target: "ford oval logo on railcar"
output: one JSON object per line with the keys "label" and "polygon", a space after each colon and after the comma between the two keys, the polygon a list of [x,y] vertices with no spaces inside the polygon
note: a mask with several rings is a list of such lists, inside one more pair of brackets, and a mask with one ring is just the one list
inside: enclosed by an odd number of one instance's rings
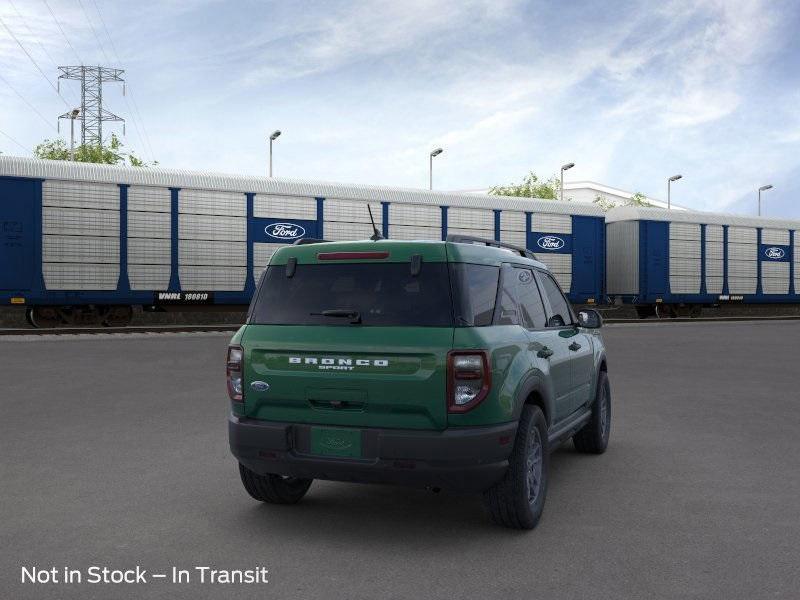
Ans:
{"label": "ford oval logo on railcar", "polygon": [[286,222],[281,222],[268,225],[265,228],[265,233],[272,238],[285,241],[293,241],[301,238],[305,235],[306,231],[304,227],[298,224]]}
{"label": "ford oval logo on railcar", "polygon": [[541,248],[545,250],[558,250],[564,248],[566,242],[561,238],[554,236],[549,235],[540,237],[537,241],[537,245]]}
{"label": "ford oval logo on railcar", "polygon": [[772,260],[782,260],[785,256],[785,252],[783,248],[777,247],[769,247],[764,250],[765,257]]}

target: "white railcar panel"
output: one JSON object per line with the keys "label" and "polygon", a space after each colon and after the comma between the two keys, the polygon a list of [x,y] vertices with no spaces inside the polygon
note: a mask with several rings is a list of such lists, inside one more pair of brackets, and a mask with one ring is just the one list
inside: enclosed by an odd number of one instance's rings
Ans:
{"label": "white railcar panel", "polygon": [[732,226],[728,228],[728,243],[753,244],[757,244],[757,232],[756,228],[748,227],[736,227]]}
{"label": "white railcar panel", "polygon": [[728,260],[728,273],[729,277],[735,277],[739,278],[748,277],[756,278],[757,276],[758,263],[754,261]]}
{"label": "white railcar panel", "polygon": [[179,214],[179,239],[200,239],[218,241],[247,241],[247,219],[236,217],[188,214]]}
{"label": "white railcar panel", "polygon": [[247,246],[246,242],[209,241],[203,240],[181,240],[179,246],[179,265],[194,265],[199,266],[203,265],[214,266],[246,266]]}
{"label": "white railcar panel", "polygon": [[406,225],[401,225],[389,224],[389,239],[414,240],[441,240],[441,227],[430,227]]}
{"label": "white railcar panel", "polygon": [[569,292],[571,288],[572,266],[572,254],[544,253],[539,253],[535,255],[539,261],[545,264],[556,279],[565,293]]}
{"label": "white railcar panel", "polygon": [[[327,234],[327,225],[328,221],[350,223],[370,223],[370,218],[367,206],[367,202],[350,200],[334,199],[325,199],[323,205],[326,239],[330,239]],[[380,232],[382,224],[382,204],[378,201],[369,203],[375,222]]]}
{"label": "white railcar panel", "polygon": [[762,274],[762,292],[765,294],[789,294],[789,262],[761,262]]}
{"label": "white railcar panel", "polygon": [[709,276],[722,277],[724,276],[724,261],[720,259],[706,259],[706,276],[709,277]]}
{"label": "white railcar panel", "polygon": [[762,229],[762,244],[789,245],[790,239],[789,230],[770,229]]}
{"label": "white railcar panel", "polygon": [[639,290],[639,221],[619,221],[606,225],[606,268],[607,290],[609,294],[636,294]]}
{"label": "white railcar panel", "polygon": [[486,229],[468,228],[462,228],[450,227],[448,223],[447,234],[470,236],[494,240],[494,231],[484,230]]}
{"label": "white railcar panel", "polygon": [[724,228],[719,225],[706,225],[706,241],[718,241],[722,242],[724,239]]}
{"label": "white railcar panel", "polygon": [[700,277],[701,261],[699,258],[673,258],[671,257],[669,261],[670,275],[690,275]]}
{"label": "white railcar panel", "polygon": [[262,218],[296,219],[303,220],[317,220],[317,203],[315,198],[305,197],[279,196],[273,195],[257,194],[254,198],[253,212],[255,217]]}
{"label": "white railcar panel", "polygon": [[42,232],[46,235],[70,235],[104,237],[119,237],[119,211],[50,207],[45,206],[42,210]]}
{"label": "white railcar panel", "polygon": [[275,252],[282,247],[286,246],[286,244],[274,243],[255,243],[253,246],[253,262],[255,270],[260,274],[260,271],[269,264],[270,259]]}
{"label": "white railcar panel", "polygon": [[531,230],[535,232],[572,234],[572,219],[571,215],[554,214],[544,213],[533,213],[531,219]]}
{"label": "white railcar panel", "polygon": [[42,262],[111,263],[119,263],[119,238],[107,237],[69,236],[44,235],[42,239]]}
{"label": "white railcar panel", "polygon": [[757,287],[757,280],[754,278],[748,278],[730,277],[729,275],[728,282],[728,290],[731,295],[750,294],[755,294]]}
{"label": "white railcar panel", "polygon": [[734,244],[728,243],[728,256],[729,260],[746,260],[755,262],[758,257],[757,253],[759,248],[754,244]]}
{"label": "white railcar panel", "polygon": [[669,250],[670,260],[675,257],[682,258],[695,258],[699,259],[701,256],[701,243],[699,240],[671,239],[669,243]]}
{"label": "white railcar panel", "polygon": [[[325,222],[324,227],[324,239],[334,241],[365,240],[370,238],[374,232],[371,224],[362,222]],[[379,233],[381,230],[381,225],[376,223]]]}
{"label": "white railcar panel", "polygon": [[501,241],[515,245],[523,248],[527,247],[527,235],[523,228],[523,231],[511,230],[501,230],[500,235]]}
{"label": "white railcar panel", "polygon": [[128,190],[128,201],[127,206],[129,211],[158,212],[167,213],[171,213],[171,191],[167,188],[162,188],[146,186],[131,186]]}
{"label": "white railcar panel", "polygon": [[441,222],[442,212],[440,207],[436,206],[397,203],[389,204],[389,225],[419,226],[441,228]]}
{"label": "white railcar panel", "polygon": [[713,259],[722,260],[724,257],[724,243],[721,241],[712,240],[712,241],[706,240],[706,259]]}
{"label": "white railcar panel", "polygon": [[171,265],[171,239],[134,238],[128,238],[128,263],[142,265]]}
{"label": "white railcar panel", "polygon": [[794,294],[800,294],[800,230],[796,230],[794,234],[793,259],[794,263]]}
{"label": "white railcar panel", "polygon": [[42,205],[56,207],[104,210],[119,210],[120,189],[118,185],[75,181],[45,180],[42,185]]}
{"label": "white railcar panel", "polygon": [[697,294],[700,290],[700,279],[699,268],[698,273],[694,275],[684,274],[686,275],[670,275],[670,291],[674,294]]}
{"label": "white railcar panel", "polygon": [[236,267],[200,266],[187,265],[179,267],[179,273],[181,289],[185,291],[240,291],[244,289],[247,271],[246,267]]}
{"label": "white railcar panel", "polygon": [[169,265],[153,264],[129,264],[128,269],[128,276],[131,289],[139,291],[144,290],[164,290],[168,289],[171,272]]}
{"label": "white railcar panel", "polygon": [[150,238],[171,239],[171,213],[143,212],[128,212],[128,237],[130,242],[131,238]]}
{"label": "white railcar panel", "polygon": [[714,294],[721,294],[723,289],[723,282],[724,280],[722,276],[711,276],[706,278],[706,285],[707,293]]}
{"label": "white railcar panel", "polygon": [[[466,208],[452,207],[448,209],[447,215],[448,231],[452,228],[455,229],[463,229],[489,231],[494,232],[494,210],[488,210]],[[483,237],[487,237],[484,232]]]}
{"label": "white railcar panel", "polygon": [[687,223],[669,223],[669,236],[670,240],[693,240],[700,241],[701,237],[701,228],[699,224]]}
{"label": "white railcar panel", "polygon": [[48,263],[42,264],[42,271],[46,289],[51,290],[116,290],[119,278],[119,264],[65,263]]}
{"label": "white railcar panel", "polygon": [[518,211],[510,211],[506,210],[501,212],[500,223],[500,227],[501,231],[507,231],[526,232],[526,216],[524,212]]}
{"label": "white railcar panel", "polygon": [[178,205],[180,213],[200,215],[239,216],[246,217],[246,195],[241,193],[191,189],[181,189],[178,194]]}

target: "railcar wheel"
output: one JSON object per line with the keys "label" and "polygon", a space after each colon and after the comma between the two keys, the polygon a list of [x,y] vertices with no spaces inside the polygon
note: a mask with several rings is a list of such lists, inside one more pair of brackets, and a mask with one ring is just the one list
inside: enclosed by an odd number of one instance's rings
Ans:
{"label": "railcar wheel", "polygon": [[123,327],[128,326],[131,322],[133,314],[132,306],[120,305],[122,306],[109,306],[103,317],[102,322],[103,326],[110,327]]}
{"label": "railcar wheel", "polygon": [[45,306],[46,307],[38,306],[29,309],[29,313],[26,315],[30,324],[35,328],[54,328],[62,325],[62,319],[57,307]]}
{"label": "railcar wheel", "polygon": [[675,318],[676,314],[671,305],[660,303],[655,305],[655,312],[656,316],[660,319],[671,318]]}

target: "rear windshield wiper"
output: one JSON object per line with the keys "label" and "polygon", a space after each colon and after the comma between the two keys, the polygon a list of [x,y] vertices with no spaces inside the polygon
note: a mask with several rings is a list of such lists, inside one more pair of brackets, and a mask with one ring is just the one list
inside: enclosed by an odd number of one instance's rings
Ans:
{"label": "rear windshield wiper", "polygon": [[315,312],[309,313],[313,316],[321,316],[339,318],[349,318],[351,324],[360,324],[362,321],[360,313],[358,311],[346,309],[332,309],[328,310],[323,310],[322,312],[314,313]]}

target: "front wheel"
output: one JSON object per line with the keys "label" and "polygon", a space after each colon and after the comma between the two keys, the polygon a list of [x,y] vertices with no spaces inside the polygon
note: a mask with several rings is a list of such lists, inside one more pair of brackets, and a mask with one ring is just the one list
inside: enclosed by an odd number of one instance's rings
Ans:
{"label": "front wheel", "polygon": [[518,529],[532,529],[538,524],[543,511],[547,489],[549,462],[547,424],[541,409],[535,406],[526,405],[522,412],[512,453],[509,459],[509,467],[503,479],[492,487],[484,492],[484,502],[492,520],[502,526]]}
{"label": "front wheel", "polygon": [[601,454],[607,449],[610,434],[611,412],[611,398],[609,381],[606,371],[601,371],[598,379],[596,395],[592,410],[591,417],[584,427],[573,436],[573,442],[576,449],[582,453]]}
{"label": "front wheel", "polygon": [[250,496],[256,500],[268,503],[279,504],[294,504],[300,501],[307,492],[313,480],[288,477],[273,474],[259,475],[239,463],[240,477],[243,485]]}

